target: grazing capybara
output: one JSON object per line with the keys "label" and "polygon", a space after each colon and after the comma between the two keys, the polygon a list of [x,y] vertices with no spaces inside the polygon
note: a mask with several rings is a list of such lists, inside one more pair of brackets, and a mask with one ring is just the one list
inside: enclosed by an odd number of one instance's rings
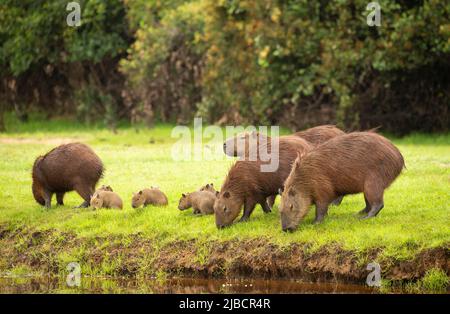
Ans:
{"label": "grazing capybara", "polygon": [[382,136],[372,132],[354,132],[334,138],[321,145],[297,159],[285,184],[280,208],[282,227],[283,231],[291,231],[297,228],[299,224],[309,211],[311,204],[315,204],[316,210],[315,223],[321,222],[327,214],[329,204],[339,196],[364,192],[366,207],[358,213],[365,215],[363,218],[375,217],[384,206],[383,197],[384,190],[394,181],[401,172],[404,166],[404,160],[399,150],[388,140]]}
{"label": "grazing capybara", "polygon": [[213,183],[208,183],[210,184],[207,184],[203,186],[198,190],[201,191],[207,191],[211,192],[215,194],[216,192],[215,188],[214,187]]}
{"label": "grazing capybara", "polygon": [[102,208],[114,208],[121,209],[123,208],[123,204],[122,200],[117,193],[109,191],[100,191],[96,193],[95,194],[95,195],[91,197],[90,204],[93,208],[97,209]]}
{"label": "grazing capybara", "polygon": [[56,192],[57,204],[63,206],[63,198],[65,193],[74,190],[85,200],[79,207],[88,207],[91,195],[93,194],[97,183],[103,174],[103,164],[99,157],[87,145],[80,143],[71,143],[56,147],[45,155],[37,158],[34,163],[32,173],[32,190],[35,200],[40,204],[50,208],[52,195]]}
{"label": "grazing capybara", "polygon": [[[228,139],[224,142],[223,147],[224,153],[230,156],[238,157],[249,156],[249,145],[255,143],[259,145],[261,139],[267,138],[267,136],[254,130],[253,132],[245,132],[234,137]],[[314,146],[321,144],[337,136],[345,134],[346,133],[333,125],[324,125],[315,127],[289,135],[281,136],[278,138],[283,139],[287,139],[299,137],[304,139]]]}
{"label": "grazing capybara", "polygon": [[[244,212],[240,221],[247,221],[257,203],[261,205],[264,212],[271,212],[266,200],[268,196],[276,195],[284,183],[290,172],[293,163],[298,153],[304,153],[311,149],[311,145],[303,139],[299,138],[294,142],[288,142],[280,139],[279,143],[278,166],[274,171],[265,172],[261,170],[261,165],[267,164],[267,161],[257,160],[258,161],[242,160],[237,161],[231,168],[218,194],[214,207],[216,226],[220,228],[230,225],[240,213],[242,205],[244,206]],[[269,151],[271,152],[270,144]]]}
{"label": "grazing capybara", "polygon": [[136,193],[133,193],[132,202],[132,207],[137,208],[143,205],[144,207],[150,205],[160,206],[164,206],[168,204],[168,199],[166,195],[157,187],[151,187],[150,189],[146,188]]}
{"label": "grazing capybara", "polygon": [[205,215],[214,213],[214,203],[216,199],[215,193],[208,191],[197,191],[190,193],[182,194],[178,206],[179,210],[186,210],[192,207],[194,214],[201,214]]}

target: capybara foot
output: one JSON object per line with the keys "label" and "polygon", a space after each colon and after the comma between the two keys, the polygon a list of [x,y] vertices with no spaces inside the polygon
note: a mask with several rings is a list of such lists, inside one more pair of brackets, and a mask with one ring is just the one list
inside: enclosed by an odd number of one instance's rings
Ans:
{"label": "capybara foot", "polygon": [[242,216],[238,222],[241,222],[239,223],[244,222],[248,221],[249,217],[247,217],[243,216],[243,218]]}
{"label": "capybara foot", "polygon": [[84,201],[83,203],[78,206],[74,207],[77,208],[86,208],[90,206],[88,205],[90,205],[88,201]]}

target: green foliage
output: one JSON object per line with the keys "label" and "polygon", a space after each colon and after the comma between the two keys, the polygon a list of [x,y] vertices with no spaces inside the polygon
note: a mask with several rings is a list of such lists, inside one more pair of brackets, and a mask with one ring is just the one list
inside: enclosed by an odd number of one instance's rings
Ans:
{"label": "green foliage", "polygon": [[82,9],[81,16],[82,25],[76,28],[67,26],[66,17],[69,12],[66,9],[67,1],[42,1],[26,0],[22,1],[4,0],[0,5],[0,36],[2,44],[0,51],[0,65],[7,73],[11,73],[17,76],[34,66],[38,66],[47,63],[56,65],[62,62],[82,61],[87,60],[95,63],[100,61],[107,56],[113,57],[125,50],[127,46],[126,37],[127,28],[124,19],[125,11],[121,1],[79,0]]}

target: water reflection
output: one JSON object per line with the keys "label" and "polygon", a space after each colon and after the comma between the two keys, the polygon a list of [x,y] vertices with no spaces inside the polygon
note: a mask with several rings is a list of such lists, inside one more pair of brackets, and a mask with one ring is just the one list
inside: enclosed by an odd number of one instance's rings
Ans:
{"label": "water reflection", "polygon": [[49,277],[6,277],[0,278],[0,293],[121,293],[190,293],[194,294],[207,293],[324,293],[376,293],[377,291],[368,287],[360,285],[354,285],[326,283],[309,283],[287,280],[283,280],[213,279],[181,278],[175,278],[163,280],[151,279],[117,278],[91,277],[82,277],[80,287],[69,287],[66,282],[65,278],[48,276]]}

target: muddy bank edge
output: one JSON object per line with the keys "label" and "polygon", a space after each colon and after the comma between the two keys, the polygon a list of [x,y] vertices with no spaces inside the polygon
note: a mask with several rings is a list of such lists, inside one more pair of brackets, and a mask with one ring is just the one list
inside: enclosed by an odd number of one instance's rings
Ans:
{"label": "muddy bank edge", "polygon": [[345,250],[336,244],[329,244],[311,252],[309,245],[299,243],[281,247],[265,239],[256,239],[221,241],[204,241],[191,240],[179,241],[163,244],[155,240],[149,240],[139,235],[81,238],[72,233],[63,233],[53,230],[40,231],[21,229],[10,229],[3,224],[0,228],[0,273],[6,273],[18,267],[25,267],[38,272],[58,274],[64,272],[69,262],[79,262],[84,274],[119,276],[153,276],[160,274],[202,277],[247,277],[272,279],[289,278],[317,282],[364,283],[369,272],[366,268],[368,263],[375,261],[381,265],[382,278],[393,281],[413,281],[423,277],[427,270],[438,268],[450,276],[450,244],[443,247],[422,250],[411,260],[398,260],[381,256],[382,248],[375,249],[361,253]]}

